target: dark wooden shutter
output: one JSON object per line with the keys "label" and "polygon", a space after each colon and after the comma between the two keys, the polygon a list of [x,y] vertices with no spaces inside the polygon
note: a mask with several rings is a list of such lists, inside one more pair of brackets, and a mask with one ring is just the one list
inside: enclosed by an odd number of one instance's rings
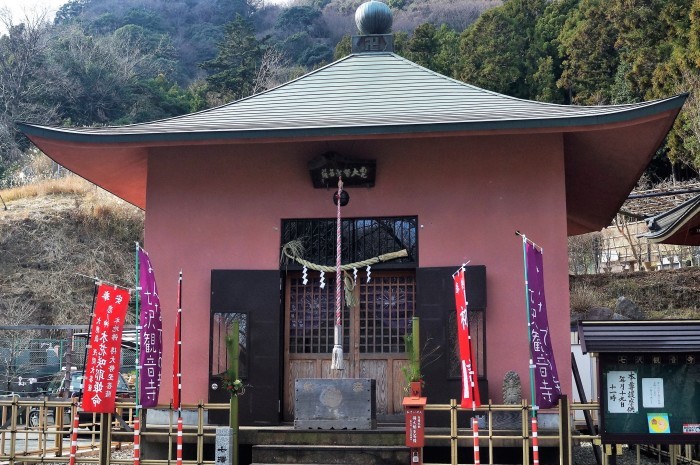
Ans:
{"label": "dark wooden shutter", "polygon": [[247,383],[251,385],[239,399],[240,425],[280,424],[279,400],[280,401],[281,338],[280,272],[276,270],[271,271],[255,270],[211,270],[211,312],[228,312],[247,313],[249,320],[249,362]]}
{"label": "dark wooden shutter", "polygon": [[[454,292],[452,274],[456,271],[456,267],[441,267],[437,268],[418,268],[416,274],[417,295],[416,300],[416,316],[420,317],[421,339],[421,344],[425,344],[429,339],[439,346],[442,354],[439,360],[423,368],[424,379],[426,383],[424,394],[429,398],[431,403],[449,403],[450,399],[459,398],[461,385],[459,379],[450,378],[448,364],[450,359],[448,350],[450,350],[447,333],[447,327],[450,313],[455,311]],[[467,289],[467,298],[470,308],[482,310],[486,308],[486,266],[467,266],[464,280],[468,282]],[[482,399],[488,400],[488,393],[484,392]]]}

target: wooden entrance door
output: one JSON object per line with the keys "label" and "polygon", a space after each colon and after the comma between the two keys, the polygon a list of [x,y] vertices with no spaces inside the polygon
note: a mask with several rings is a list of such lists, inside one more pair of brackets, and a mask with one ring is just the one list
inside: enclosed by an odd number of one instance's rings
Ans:
{"label": "wooden entrance door", "polygon": [[326,275],[326,286],[322,288],[319,274],[309,275],[308,283],[304,286],[301,273],[289,273],[286,280],[285,325],[285,371],[284,420],[291,421],[294,415],[294,382],[300,378],[370,378],[376,380],[377,417],[381,421],[400,420],[402,413],[402,403],[405,383],[402,369],[407,363],[403,336],[410,331],[415,305],[415,274],[411,272],[373,272],[369,283],[361,275],[352,291],[355,303],[352,307],[345,307],[343,314],[343,348],[345,370],[330,370],[333,345],[335,314],[335,275]]}

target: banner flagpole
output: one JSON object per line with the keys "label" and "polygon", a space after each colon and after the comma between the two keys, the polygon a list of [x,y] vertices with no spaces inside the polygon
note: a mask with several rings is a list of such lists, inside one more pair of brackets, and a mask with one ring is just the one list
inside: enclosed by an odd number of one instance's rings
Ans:
{"label": "banner flagpole", "polygon": [[531,348],[532,344],[532,335],[531,328],[532,324],[531,319],[531,310],[530,301],[528,293],[528,285],[529,287],[528,279],[527,262],[526,245],[528,241],[525,235],[519,232],[515,232],[522,237],[523,258],[524,268],[525,298],[527,317],[528,341],[529,365],[530,385],[532,404],[532,416],[536,418],[537,414],[536,396],[535,392],[534,377],[534,368],[535,370],[534,360]]}
{"label": "banner flagpole", "polygon": [[180,270],[178,284],[177,304],[178,308],[177,310],[175,334],[176,339],[175,344],[175,357],[173,366],[176,372],[174,380],[174,397],[176,396],[175,406],[178,412],[177,427],[176,464],[181,465],[183,458],[183,426],[181,393],[182,391],[182,357],[181,353],[182,339],[182,323],[181,319],[182,311],[182,270]]}
{"label": "banner flagpole", "polygon": [[[91,337],[91,331],[93,319],[94,311],[99,285],[99,280],[96,276],[94,279],[94,289],[92,302],[91,307],[89,320],[86,341],[84,350],[83,361],[83,377],[85,377],[85,368],[87,361],[88,355],[88,351],[90,347]],[[78,397],[79,402],[82,401],[84,381],[80,386]]]}
{"label": "banner flagpole", "polygon": [[139,254],[140,246],[137,240],[135,243],[135,335],[135,403],[135,411],[133,425],[134,440],[133,443],[133,453],[134,465],[140,465],[140,417],[139,413],[140,409],[139,395],[140,391],[140,306],[139,308],[141,290]]}
{"label": "banner flagpole", "polygon": [[[534,360],[534,355],[532,352],[532,327],[531,310],[529,294],[529,282],[527,256],[527,246],[528,240],[526,236],[518,231],[515,232],[522,237],[525,291],[525,298],[527,317],[529,365],[530,385],[532,404],[532,420],[531,418],[532,427],[533,465],[539,465],[538,428],[537,412],[538,408],[534,380],[534,371],[535,367]],[[534,246],[534,242],[528,241]]]}
{"label": "banner flagpole", "polygon": [[562,395],[554,355],[554,349],[547,316],[547,308],[545,295],[543,249],[519,233],[523,238],[523,249],[525,273],[525,293],[528,322],[528,332],[530,363],[530,382],[532,397],[532,430],[533,462],[539,464],[538,449],[537,422],[539,408],[553,408]]}
{"label": "banner flagpole", "polygon": [[[74,412],[71,431],[71,440],[69,458],[69,465],[73,465],[76,463],[76,459],[78,440],[79,418],[78,408],[79,408],[83,392],[84,383],[81,383],[78,393],[78,402],[73,402]],[[86,340],[83,357],[83,379],[85,376],[85,366],[87,358],[88,350],[90,343],[90,337],[93,315],[93,310],[95,306],[95,302],[97,297],[98,287],[98,278],[92,278],[94,282],[94,288]],[[68,372],[67,376],[72,376]]]}
{"label": "banner flagpole", "polygon": [[182,417],[182,411],[181,407],[182,403],[181,399],[182,387],[182,356],[181,352],[182,344],[182,270],[180,270],[178,284],[178,300],[177,321],[176,325],[178,334],[177,335],[177,387],[178,391],[177,396],[178,419]]}
{"label": "banner flagpole", "polygon": [[140,392],[140,373],[141,369],[140,362],[140,306],[139,308],[141,287],[140,278],[140,271],[139,254],[140,246],[137,241],[135,244],[135,286],[136,290],[135,305],[135,343],[136,351],[135,370],[136,374],[135,381],[135,416],[138,417],[140,406],[140,400],[139,396]]}

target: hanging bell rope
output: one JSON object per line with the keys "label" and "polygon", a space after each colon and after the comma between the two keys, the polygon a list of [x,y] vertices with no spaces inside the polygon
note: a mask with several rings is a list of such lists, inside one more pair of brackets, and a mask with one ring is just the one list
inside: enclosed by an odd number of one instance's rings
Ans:
{"label": "hanging bell rope", "polygon": [[[335,267],[316,264],[302,258],[304,248],[301,240],[293,240],[285,244],[282,248],[281,263],[285,263],[292,260],[305,267],[305,273],[307,268],[324,273],[336,272],[334,344],[331,362],[331,369],[338,370],[343,370],[342,329],[342,280],[341,271],[344,275],[345,285],[345,304],[354,307],[357,303],[353,292],[356,282],[357,268],[370,267],[375,264],[409,256],[406,249],[381,255],[369,259],[344,265],[341,264],[342,243],[341,245],[342,234],[341,227],[340,200],[338,200],[337,207],[336,236],[336,262]],[[341,198],[343,186],[342,178],[339,178],[337,198]],[[353,272],[352,276],[349,271]]]}
{"label": "hanging bell rope", "polygon": [[334,345],[332,352],[331,370],[342,370],[344,365],[342,345],[342,305],[341,298],[342,280],[341,273],[342,269],[341,262],[341,256],[342,252],[341,241],[342,237],[341,230],[341,197],[343,185],[342,177],[339,177],[338,185],[337,204],[336,241],[336,269],[335,312]]}

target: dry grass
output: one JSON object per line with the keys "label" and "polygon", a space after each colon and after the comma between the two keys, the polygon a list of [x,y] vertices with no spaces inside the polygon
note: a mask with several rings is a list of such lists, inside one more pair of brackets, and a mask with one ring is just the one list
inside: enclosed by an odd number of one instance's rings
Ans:
{"label": "dry grass", "polygon": [[[80,177],[70,174],[57,179],[48,179],[8,189],[0,190],[0,195],[7,204],[22,200],[36,199],[49,196],[69,196],[74,200],[75,210],[71,212],[72,219],[90,226],[103,233],[115,233],[119,237],[138,235],[143,226],[143,212],[139,209]],[[31,205],[21,208],[32,209]]]}
{"label": "dry grass", "polygon": [[144,212],[73,174],[59,179],[41,181],[0,191],[8,207],[7,211],[0,210],[0,295],[20,300],[38,310],[37,320],[47,324],[78,324],[87,322],[92,294],[92,281],[79,275],[95,276],[106,281],[124,285],[133,285],[133,253],[135,241],[142,241]]}
{"label": "dry grass", "polygon": [[675,270],[669,270],[598,274],[594,275],[570,275],[571,305],[572,311],[586,306],[591,300],[589,288],[600,295],[596,305],[614,309],[617,298],[624,296],[636,304],[644,312],[644,319],[693,318],[700,318],[700,267],[685,267]]}
{"label": "dry grass", "polygon": [[604,294],[598,289],[585,283],[577,283],[579,284],[572,285],[570,291],[570,309],[572,314],[578,314],[582,315],[592,308],[597,307],[606,306],[608,304],[608,300]]}
{"label": "dry grass", "polygon": [[65,194],[80,194],[85,195],[91,190],[96,189],[96,186],[77,176],[73,175],[69,175],[58,179],[49,179],[8,189],[0,190],[0,194],[5,202],[11,202],[16,200],[25,199],[48,195]]}

